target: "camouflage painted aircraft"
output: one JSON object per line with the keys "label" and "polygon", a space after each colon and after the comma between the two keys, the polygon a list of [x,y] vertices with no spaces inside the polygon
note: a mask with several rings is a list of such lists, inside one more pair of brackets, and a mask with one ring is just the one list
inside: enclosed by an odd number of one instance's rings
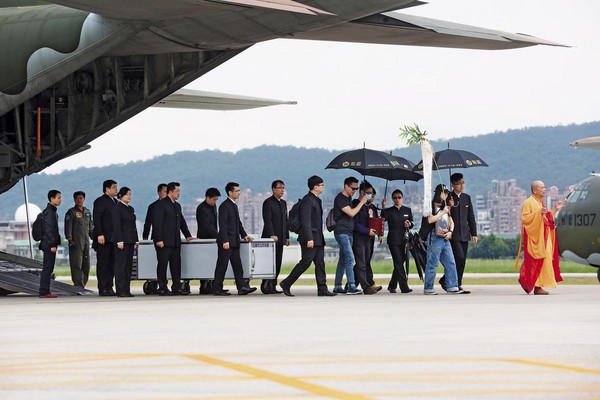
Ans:
{"label": "camouflage painted aircraft", "polygon": [[[566,205],[557,213],[556,220],[560,254],[565,259],[598,268],[598,278],[600,282],[600,173],[592,173],[590,177],[577,184],[566,200]],[[575,147],[600,150],[600,137],[592,137],[575,141],[570,144]]]}
{"label": "camouflage painted aircraft", "polygon": [[28,0],[0,0],[0,193],[9,189],[23,177],[36,172],[86,147],[88,143],[147,108],[156,104],[219,109],[272,105],[281,102],[214,94],[192,106],[197,93],[179,91],[187,84],[257,43],[280,38],[495,50],[558,44],[523,34],[515,34],[390,12],[422,4],[415,0],[306,0],[302,2],[290,0],[69,0],[42,1]]}

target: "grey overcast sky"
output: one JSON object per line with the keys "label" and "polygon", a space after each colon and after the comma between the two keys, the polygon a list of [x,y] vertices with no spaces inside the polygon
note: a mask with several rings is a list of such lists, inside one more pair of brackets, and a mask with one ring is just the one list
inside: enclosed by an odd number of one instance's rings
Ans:
{"label": "grey overcast sky", "polygon": [[398,136],[400,125],[418,123],[434,139],[445,139],[533,126],[581,123],[600,119],[600,1],[592,0],[430,0],[429,4],[400,11],[405,13],[511,32],[525,33],[572,46],[568,48],[539,46],[513,50],[486,51],[287,40],[279,40],[258,44],[192,83],[187,88],[297,101],[297,106],[280,106],[254,110],[225,112],[157,109],[148,109],[91,143],[92,149],[58,163],[46,170],[51,173],[83,166],[98,166],[146,159],[183,150],[219,149],[225,151],[234,151],[266,144],[345,149],[360,147],[366,142],[367,147],[384,150],[405,146]]}

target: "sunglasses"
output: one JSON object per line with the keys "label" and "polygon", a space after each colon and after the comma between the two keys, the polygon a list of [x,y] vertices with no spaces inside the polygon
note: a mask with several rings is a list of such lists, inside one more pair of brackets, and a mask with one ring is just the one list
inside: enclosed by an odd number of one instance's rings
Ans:
{"label": "sunglasses", "polygon": [[358,187],[350,187],[350,189],[354,190],[352,191],[357,191],[358,189]]}
{"label": "sunglasses", "polygon": [[403,198],[401,197],[397,196],[392,198],[395,200],[398,199],[398,200]]}

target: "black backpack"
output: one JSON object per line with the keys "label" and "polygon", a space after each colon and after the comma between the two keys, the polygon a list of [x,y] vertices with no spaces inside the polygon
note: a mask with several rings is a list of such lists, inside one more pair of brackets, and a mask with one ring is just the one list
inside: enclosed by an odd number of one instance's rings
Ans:
{"label": "black backpack", "polygon": [[287,224],[289,231],[298,234],[300,231],[301,226],[300,217],[300,208],[302,200],[298,198],[298,201],[292,207],[288,215],[288,219]]}
{"label": "black backpack", "polygon": [[330,232],[334,231],[336,223],[336,220],[334,216],[334,208],[331,208],[326,217],[326,229]]}
{"label": "black backpack", "polygon": [[42,213],[39,213],[36,218],[32,225],[32,238],[36,241],[41,241],[43,237],[43,222]]}

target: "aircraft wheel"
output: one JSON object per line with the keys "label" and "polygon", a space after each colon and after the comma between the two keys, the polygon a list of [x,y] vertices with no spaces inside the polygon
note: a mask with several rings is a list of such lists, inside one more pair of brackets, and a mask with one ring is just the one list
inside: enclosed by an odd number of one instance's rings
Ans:
{"label": "aircraft wheel", "polygon": [[150,281],[145,281],[143,285],[143,290],[144,294],[148,295],[152,294],[152,282]]}
{"label": "aircraft wheel", "polygon": [[182,290],[185,291],[190,291],[190,284],[189,280],[186,280],[182,282]]}
{"label": "aircraft wheel", "polygon": [[154,295],[158,294],[158,282],[156,281],[151,281],[151,287],[152,289],[151,294],[155,294]]}

